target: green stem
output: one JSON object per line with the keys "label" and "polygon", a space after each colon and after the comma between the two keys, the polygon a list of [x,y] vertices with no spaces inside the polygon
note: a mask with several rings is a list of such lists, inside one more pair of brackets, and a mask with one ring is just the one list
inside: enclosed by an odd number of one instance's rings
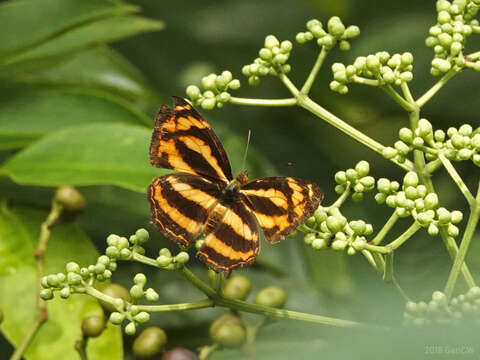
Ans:
{"label": "green stem", "polygon": [[328,53],[328,50],[324,47],[323,46],[310,73],[301,89],[301,93],[307,95],[308,95],[312,86],[321,67]]}
{"label": "green stem", "polygon": [[409,112],[411,112],[415,110],[415,106],[410,103],[403,98],[391,85],[388,84],[381,87],[390,97],[394,100],[404,109]]}
{"label": "green stem", "polygon": [[267,106],[272,107],[289,106],[293,106],[297,104],[296,98],[276,99],[253,99],[247,98],[231,97],[229,102],[233,104],[251,106]]}
{"label": "green stem", "polygon": [[424,168],[426,173],[431,174],[435,172],[437,170],[442,166],[442,164],[441,160],[437,158],[438,159],[433,160],[426,164]]}
{"label": "green stem", "polygon": [[81,339],[76,341],[75,345],[75,349],[77,352],[81,360],[88,360],[88,356],[87,355],[86,350],[88,338],[82,337]]}
{"label": "green stem", "polygon": [[[311,112],[325,121],[343,132],[354,139],[381,155],[384,148],[384,146],[361,132],[343,121],[307,97],[298,97],[298,105]],[[413,170],[413,165],[408,159],[404,163],[400,163],[392,158],[391,161],[402,168],[407,171]]]}
{"label": "green stem", "polygon": [[351,183],[349,182],[345,190],[342,194],[332,205],[328,206],[328,208],[334,208],[332,207],[339,208],[340,208],[343,203],[345,202],[348,197],[350,193]]}
{"label": "green stem", "polygon": [[20,360],[30,344],[33,340],[43,324],[47,322],[48,318],[48,312],[45,301],[40,296],[40,292],[42,288],[41,284],[41,280],[44,275],[45,266],[44,261],[45,254],[51,234],[52,228],[58,220],[63,210],[63,206],[58,203],[54,200],[52,203],[51,209],[46,219],[41,225],[37,248],[34,254],[36,262],[37,290],[36,299],[36,309],[37,315],[34,322],[10,358],[10,360]]}
{"label": "green stem", "polygon": [[241,311],[279,318],[298,320],[308,322],[339,327],[345,327],[349,328],[354,327],[364,326],[363,324],[353,321],[346,320],[311,314],[283,309],[279,309],[261,305],[244,302],[239,300],[222,298],[218,298],[215,302],[219,306],[235,309]]}
{"label": "green stem", "polygon": [[455,75],[458,73],[453,68],[449,71],[434,85],[418,99],[415,102],[419,108],[423,107],[448,81]]}
{"label": "green stem", "polygon": [[364,78],[357,75],[354,75],[353,77],[353,81],[356,83],[364,85],[379,87],[382,83],[378,80]]}
{"label": "green stem", "polygon": [[463,235],[459,250],[456,256],[448,279],[444,291],[449,300],[454,290],[457,279],[461,268],[464,263],[465,257],[468,251],[469,246],[479,220],[480,214],[480,182],[479,187],[476,198],[471,205],[471,210],[467,224],[466,228]]}
{"label": "green stem", "polygon": [[410,104],[414,104],[415,102],[415,101],[412,95],[407,83],[406,82],[402,82],[401,87],[404,97]]}
{"label": "green stem", "polygon": [[395,211],[394,211],[390,218],[387,221],[383,227],[373,239],[370,243],[374,245],[379,245],[383,240],[387,234],[397,221],[398,221],[399,217]]}
{"label": "green stem", "polygon": [[281,73],[279,76],[280,79],[296,99],[298,104],[298,98],[300,94],[300,92],[298,89],[284,73]]}
{"label": "green stem", "polygon": [[384,254],[390,254],[399,247],[419,230],[422,226],[415,220],[412,225],[402,234],[397,238],[387,245],[383,246],[380,246],[368,244],[365,245],[365,249],[370,251],[379,253]]}
{"label": "green stem", "polygon": [[361,250],[362,253],[366,259],[372,266],[376,271],[379,271],[377,264],[371,252],[367,250]]}
{"label": "green stem", "polygon": [[460,190],[470,206],[474,206],[476,200],[458,173],[455,168],[452,164],[449,159],[448,160],[441,151],[438,156],[444,167],[447,171]]}
{"label": "green stem", "polygon": [[394,273],[393,264],[394,252],[385,255],[385,270],[383,276],[383,280],[388,283],[393,282],[394,278]]}

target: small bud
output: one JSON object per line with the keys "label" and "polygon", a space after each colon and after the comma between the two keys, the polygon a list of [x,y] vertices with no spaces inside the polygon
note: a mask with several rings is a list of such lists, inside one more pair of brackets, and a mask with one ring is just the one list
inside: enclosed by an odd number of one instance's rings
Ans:
{"label": "small bud", "polygon": [[134,320],[141,324],[142,323],[148,322],[150,318],[150,314],[146,312],[142,311],[144,312],[139,312],[138,314],[134,316]]}
{"label": "small bud", "polygon": [[133,285],[130,290],[130,294],[133,299],[137,299],[141,298],[144,294],[144,292],[142,287],[138,285]]}
{"label": "small bud", "polygon": [[69,288],[67,287],[63,288],[62,288],[59,293],[61,298],[66,299],[69,297],[71,293]]}
{"label": "small bud", "polygon": [[254,299],[254,303],[261,305],[273,307],[278,308],[282,308],[285,304],[287,300],[287,294],[283,288],[273,285],[264,288],[258,292]]}
{"label": "small bud", "polygon": [[137,273],[134,278],[133,280],[135,284],[140,285],[138,286],[143,287],[145,284],[147,280],[146,277],[143,273]]}
{"label": "small bud", "polygon": [[346,218],[342,216],[329,216],[326,221],[326,224],[329,230],[333,233],[339,232],[340,231],[344,228],[347,222]]}
{"label": "small bud", "polygon": [[124,331],[125,331],[125,334],[130,335],[134,335],[136,332],[136,326],[134,322],[129,322],[131,323],[127,324]]}
{"label": "small bud", "polygon": [[53,299],[54,295],[52,290],[50,289],[42,289],[39,294],[42,299],[44,300],[48,300]]}
{"label": "small bud", "polygon": [[240,275],[236,276],[231,276],[225,283],[222,290],[223,295],[228,298],[240,300],[245,300],[249,294],[251,289],[251,283],[247,277]]}
{"label": "small bud", "polygon": [[188,262],[189,260],[189,256],[187,252],[181,251],[183,252],[178,253],[175,257],[175,262],[181,265],[182,265]]}

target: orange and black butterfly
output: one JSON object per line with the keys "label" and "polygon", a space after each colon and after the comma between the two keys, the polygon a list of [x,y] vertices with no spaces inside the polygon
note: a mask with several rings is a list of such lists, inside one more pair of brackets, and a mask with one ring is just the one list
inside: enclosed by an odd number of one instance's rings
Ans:
{"label": "orange and black butterfly", "polygon": [[205,241],[196,256],[215,272],[223,272],[228,276],[233,269],[251,264],[259,253],[259,234],[257,222],[263,230],[266,239],[273,244],[286,238],[297,226],[311,216],[319,204],[323,196],[321,189],[315,184],[289,177],[270,177],[247,182],[248,174],[246,170],[234,178],[228,158],[218,138],[209,125],[193,107],[182,98],[174,97],[175,105],[173,109],[166,105],[162,106],[157,116],[150,147],[150,160],[153,166],[180,171],[155,178],[148,188],[148,198],[151,204],[152,216],[152,223],[173,241],[187,248],[200,233],[205,232]]}

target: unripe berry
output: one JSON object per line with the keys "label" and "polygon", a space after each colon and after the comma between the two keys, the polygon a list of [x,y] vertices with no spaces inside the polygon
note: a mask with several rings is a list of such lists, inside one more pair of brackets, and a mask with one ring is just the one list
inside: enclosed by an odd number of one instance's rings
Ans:
{"label": "unripe berry", "polygon": [[156,327],[152,326],[144,329],[135,339],[133,343],[133,353],[135,357],[140,358],[151,358],[161,352],[165,346],[167,342],[167,336],[163,329]]}
{"label": "unripe berry", "polygon": [[[118,298],[123,301],[124,300],[130,303],[131,299],[131,298],[129,293],[127,289],[119,284],[112,283],[108,285],[101,289],[101,292],[109,296],[114,298]],[[100,300],[100,304],[106,312],[115,312],[116,308],[112,304],[101,301]]]}
{"label": "unripe berry", "polygon": [[68,186],[62,186],[58,188],[55,194],[55,201],[63,206],[66,211],[73,212],[78,212],[83,210],[86,206],[87,202],[84,196],[76,189],[72,187]]}
{"label": "unripe berry", "polygon": [[105,325],[104,316],[92,315],[83,319],[81,327],[82,328],[82,332],[84,336],[93,338],[97,337],[102,333],[105,328]]}
{"label": "unripe berry", "polygon": [[190,99],[195,100],[199,98],[201,94],[201,93],[200,89],[196,86],[195,85],[191,85],[187,87],[186,92],[187,95]]}
{"label": "unripe berry", "polygon": [[126,325],[124,330],[126,335],[134,335],[136,332],[136,326],[134,322],[130,322],[130,323]]}
{"label": "unripe berry", "polygon": [[254,299],[254,303],[261,305],[278,308],[280,308],[284,306],[287,300],[287,294],[283,288],[273,285],[264,288],[258,292]]}
{"label": "unripe berry", "polygon": [[245,300],[248,296],[250,292],[251,288],[251,283],[247,277],[240,275],[236,276],[232,276],[226,281],[222,290],[223,295],[228,298],[240,300]]}

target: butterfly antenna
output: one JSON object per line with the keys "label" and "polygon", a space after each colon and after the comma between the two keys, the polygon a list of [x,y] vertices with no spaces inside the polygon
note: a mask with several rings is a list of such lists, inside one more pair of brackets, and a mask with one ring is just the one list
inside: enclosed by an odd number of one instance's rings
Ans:
{"label": "butterfly antenna", "polygon": [[246,161],[248,149],[250,141],[251,135],[251,130],[249,129],[248,131],[246,147],[243,159],[242,165],[242,169],[246,169]]}

